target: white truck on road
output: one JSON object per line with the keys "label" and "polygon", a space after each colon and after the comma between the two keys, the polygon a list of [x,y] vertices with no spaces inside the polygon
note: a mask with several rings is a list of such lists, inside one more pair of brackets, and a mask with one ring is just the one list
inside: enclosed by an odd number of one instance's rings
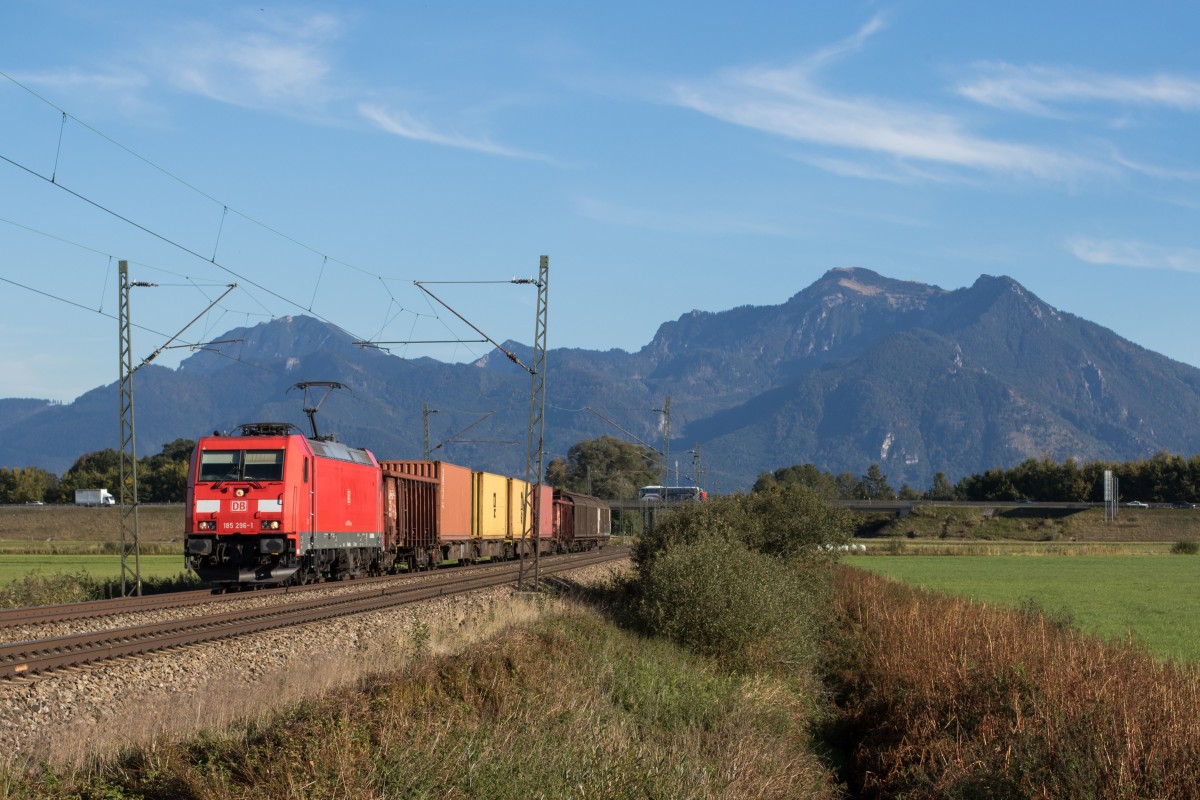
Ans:
{"label": "white truck on road", "polygon": [[113,496],[107,489],[82,490],[75,490],[75,504],[81,506],[113,506],[116,504]]}

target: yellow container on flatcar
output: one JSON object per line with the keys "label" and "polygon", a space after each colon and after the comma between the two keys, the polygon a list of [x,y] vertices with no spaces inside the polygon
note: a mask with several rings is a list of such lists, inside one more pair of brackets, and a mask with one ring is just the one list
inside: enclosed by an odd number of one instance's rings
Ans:
{"label": "yellow container on flatcar", "polygon": [[509,479],[504,476],[483,472],[472,472],[473,497],[472,502],[472,537],[479,539],[501,539],[508,538],[511,532],[510,525]]}
{"label": "yellow container on flatcar", "polygon": [[528,538],[530,534],[531,518],[529,500],[530,484],[523,480],[515,478],[509,478],[509,505],[510,519],[509,528],[511,535],[514,539]]}

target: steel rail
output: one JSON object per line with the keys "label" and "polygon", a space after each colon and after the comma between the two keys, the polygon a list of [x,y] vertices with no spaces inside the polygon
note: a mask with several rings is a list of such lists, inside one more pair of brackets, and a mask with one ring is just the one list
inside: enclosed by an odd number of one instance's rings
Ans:
{"label": "steel rail", "polygon": [[[226,612],[216,615],[0,645],[0,678],[9,679],[43,674],[49,671],[205,642],[376,610],[510,583],[519,571],[519,562],[504,562],[503,568],[465,573],[449,573],[444,580],[414,585],[405,582],[334,597],[317,598],[263,608]],[[627,551],[623,548],[566,558],[544,569],[553,574],[628,557]]]}

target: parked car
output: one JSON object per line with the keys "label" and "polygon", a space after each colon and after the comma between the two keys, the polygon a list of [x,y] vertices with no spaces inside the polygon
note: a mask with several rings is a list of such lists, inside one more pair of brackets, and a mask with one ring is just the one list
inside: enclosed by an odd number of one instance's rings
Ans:
{"label": "parked car", "polygon": [[1186,501],[1176,501],[1172,504],[1172,508],[1181,509],[1193,509],[1197,507],[1197,505],[1193,503]]}
{"label": "parked car", "polygon": [[1146,509],[1150,507],[1147,503],[1140,501],[1133,500],[1128,502],[1124,505],[1129,508],[1141,508]]}

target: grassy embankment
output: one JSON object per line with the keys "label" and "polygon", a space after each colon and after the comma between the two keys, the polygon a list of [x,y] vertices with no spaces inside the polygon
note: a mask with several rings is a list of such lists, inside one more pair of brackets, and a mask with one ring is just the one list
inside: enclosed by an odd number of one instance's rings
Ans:
{"label": "grassy embankment", "polygon": [[[755,515],[774,500],[733,500],[694,525],[662,525],[656,541],[639,540],[636,553],[642,568],[585,595],[593,602],[554,609],[542,620],[519,623],[452,655],[432,656],[428,640],[458,626],[397,625],[398,635],[374,672],[354,685],[285,708],[275,694],[261,698],[278,704],[256,720],[189,735],[190,714],[177,715],[181,730],[82,767],[13,765],[0,776],[0,797],[68,798],[427,797],[534,798],[836,798],[832,775],[814,752],[811,724],[823,705],[816,674],[820,631],[830,624],[829,554],[809,545],[825,531],[790,512],[822,510],[816,498],[772,509],[794,532],[763,524]],[[308,658],[302,677],[290,673],[279,687],[323,686],[330,676]],[[740,536],[718,535],[715,526],[732,521]],[[519,596],[507,605],[546,605],[545,601]]]}
{"label": "grassy embankment", "polygon": [[46,767],[39,772],[10,769],[0,780],[0,798],[176,798],[181,799],[446,797],[527,800],[534,798],[827,798],[825,771],[809,751],[807,705],[782,682],[736,677],[671,645],[624,632],[590,613],[565,611],[508,631],[460,654],[418,658],[407,666],[362,679],[358,685],[292,706],[276,716],[177,741],[160,741],[84,767]]}

